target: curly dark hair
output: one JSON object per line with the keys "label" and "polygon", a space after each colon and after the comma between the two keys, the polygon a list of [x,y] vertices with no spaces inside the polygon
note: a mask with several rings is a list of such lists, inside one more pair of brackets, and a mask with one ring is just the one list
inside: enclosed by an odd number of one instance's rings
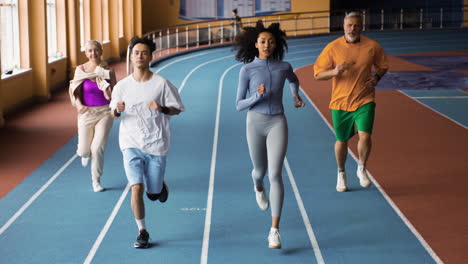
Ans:
{"label": "curly dark hair", "polygon": [[265,28],[262,21],[258,20],[255,27],[244,27],[242,32],[234,38],[234,50],[237,50],[236,59],[241,62],[246,63],[252,62],[259,54],[258,49],[254,46],[260,33],[264,32],[268,32],[272,34],[275,39],[276,43],[276,47],[271,57],[276,60],[282,60],[286,49],[286,52],[288,48],[286,40],[287,39],[285,31],[281,30],[279,23],[273,23],[267,28]]}
{"label": "curly dark hair", "polygon": [[156,49],[156,44],[151,40],[147,38],[135,36],[130,40],[130,52],[132,52],[134,46],[138,44],[143,44],[149,47],[151,53],[153,53]]}

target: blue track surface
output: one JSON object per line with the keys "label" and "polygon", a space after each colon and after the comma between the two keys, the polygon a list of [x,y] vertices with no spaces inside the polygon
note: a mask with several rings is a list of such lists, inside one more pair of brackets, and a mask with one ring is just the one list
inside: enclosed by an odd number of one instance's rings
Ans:
{"label": "blue track surface", "polygon": [[[118,146],[118,122],[114,123],[106,152],[103,185],[108,190],[103,193],[92,193],[89,168],[82,168],[75,155],[76,136],[0,201],[0,263],[85,263],[86,258],[93,263],[200,263],[204,251],[208,263],[393,263],[436,263],[433,258],[376,187],[362,190],[353,175],[357,165],[350,156],[348,163],[350,193],[335,192],[335,163],[333,151],[334,135],[310,101],[304,109],[293,109],[289,89],[285,89],[285,106],[289,127],[289,146],[283,176],[286,194],[281,225],[283,250],[272,250],[267,248],[266,238],[271,218],[269,212],[262,212],[257,208],[250,176],[251,166],[245,136],[245,112],[236,112],[234,105],[239,68],[229,47],[190,53],[164,61],[154,69],[179,87],[187,111],[172,119],[173,139],[165,177],[171,192],[168,202],[164,204],[146,202],[148,228],[154,245],[145,251],[131,248],[138,232],[130,208],[129,194],[125,195],[126,180]],[[398,54],[433,51],[468,50],[468,31],[447,30],[443,31],[385,32],[374,32],[366,34],[381,43],[388,54]],[[466,112],[468,100],[462,91],[444,91],[403,91],[408,95],[462,124],[467,125]],[[325,45],[338,35],[289,39],[289,52],[285,58],[296,68],[313,63]],[[23,211],[18,212],[55,174],[56,176]],[[430,96],[461,96],[466,98],[423,98]],[[120,208],[118,201],[122,196],[123,202]],[[107,222],[108,229],[101,233]]]}

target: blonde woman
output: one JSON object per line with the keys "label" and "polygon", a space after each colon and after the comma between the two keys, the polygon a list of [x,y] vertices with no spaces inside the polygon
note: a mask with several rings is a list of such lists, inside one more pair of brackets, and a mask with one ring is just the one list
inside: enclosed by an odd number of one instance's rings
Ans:
{"label": "blonde woman", "polygon": [[88,62],[78,66],[75,71],[74,79],[71,81],[70,90],[69,89],[72,105],[76,108],[78,116],[78,138],[77,153],[81,158],[82,166],[86,167],[91,159],[91,167],[92,185],[94,192],[101,192],[105,189],[101,186],[100,179],[103,173],[104,150],[107,142],[107,138],[113,123],[113,119],[110,113],[109,105],[111,98],[112,88],[116,81],[114,72],[108,69],[107,65],[101,58],[103,51],[101,43],[95,40],[91,40],[86,43],[85,52]]}

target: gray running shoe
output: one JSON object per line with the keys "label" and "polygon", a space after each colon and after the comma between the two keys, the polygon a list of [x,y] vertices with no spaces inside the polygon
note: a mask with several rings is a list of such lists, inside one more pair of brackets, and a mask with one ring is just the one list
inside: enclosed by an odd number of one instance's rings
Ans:
{"label": "gray running shoe", "polygon": [[149,233],[145,230],[141,230],[138,236],[136,242],[135,240],[134,247],[137,248],[148,248],[149,246]]}

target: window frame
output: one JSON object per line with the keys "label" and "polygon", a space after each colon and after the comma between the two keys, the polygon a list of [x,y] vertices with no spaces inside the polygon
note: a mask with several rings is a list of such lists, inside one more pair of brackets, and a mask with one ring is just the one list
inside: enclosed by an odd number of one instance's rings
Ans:
{"label": "window frame", "polygon": [[80,36],[80,47],[81,51],[84,51],[85,49],[85,25],[84,4],[84,0],[79,0],[79,10]]}
{"label": "window frame", "polygon": [[119,38],[123,38],[124,36],[124,4],[123,0],[118,0],[118,21],[119,25],[118,30],[118,34]]}
{"label": "window frame", "polygon": [[110,42],[109,17],[109,0],[102,0],[101,3],[101,11],[102,17],[101,15],[102,34],[102,42],[105,43]]}
{"label": "window frame", "polygon": [[57,21],[57,0],[46,0],[46,12],[47,34],[47,45],[48,61],[51,62],[56,60],[62,56],[58,56],[59,52],[58,48]]}
{"label": "window frame", "polygon": [[[4,20],[10,22],[5,24],[5,33],[0,29],[0,34],[6,34],[0,38],[1,43],[0,47],[2,51],[0,54],[1,72],[1,79],[8,77],[17,72],[21,70],[20,49],[19,19],[18,0],[0,0],[0,8],[10,7],[11,8],[9,13],[11,20]],[[0,11],[0,19],[5,18],[1,14],[4,10]],[[4,46],[4,42],[9,42],[10,46]],[[7,54],[7,56],[1,56],[3,52],[3,55]],[[2,20],[0,22],[3,26]],[[3,59],[6,57],[8,59]]]}

